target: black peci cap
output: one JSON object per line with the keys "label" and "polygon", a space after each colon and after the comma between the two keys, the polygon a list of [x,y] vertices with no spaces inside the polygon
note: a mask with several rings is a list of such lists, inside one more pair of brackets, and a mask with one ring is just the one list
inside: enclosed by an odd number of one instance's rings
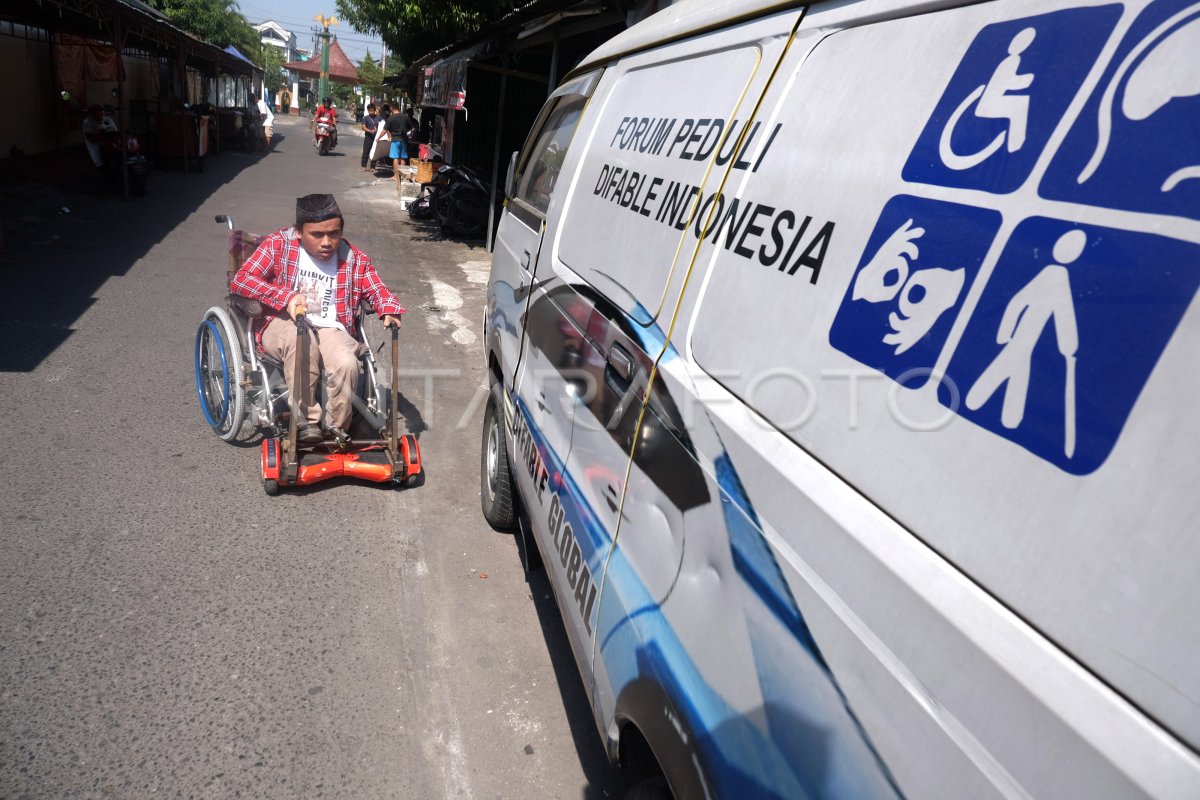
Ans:
{"label": "black peci cap", "polygon": [[296,199],[296,225],[312,222],[322,222],[330,219],[343,217],[341,210],[332,194],[311,194]]}

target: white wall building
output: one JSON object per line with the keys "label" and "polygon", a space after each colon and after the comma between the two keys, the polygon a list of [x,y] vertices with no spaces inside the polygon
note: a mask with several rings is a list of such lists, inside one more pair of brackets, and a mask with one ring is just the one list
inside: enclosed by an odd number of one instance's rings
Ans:
{"label": "white wall building", "polygon": [[[279,48],[285,63],[297,60],[301,57],[296,35],[277,22],[269,20],[252,26],[260,35],[262,44]],[[288,71],[288,78],[291,85],[290,98],[288,113],[298,113],[298,94],[297,76],[294,72]],[[273,97],[278,107],[280,100],[278,87],[267,87],[264,83],[263,90],[264,97]]]}

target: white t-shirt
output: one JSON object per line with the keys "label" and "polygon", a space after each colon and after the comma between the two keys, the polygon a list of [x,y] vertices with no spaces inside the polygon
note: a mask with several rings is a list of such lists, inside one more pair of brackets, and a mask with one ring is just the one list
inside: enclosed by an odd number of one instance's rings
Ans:
{"label": "white t-shirt", "polygon": [[104,162],[100,151],[101,143],[95,142],[88,137],[89,133],[104,131],[116,133],[118,129],[111,117],[103,116],[100,121],[96,121],[89,116],[83,120],[82,129],[84,136],[84,142],[90,157],[98,168],[102,166]]}
{"label": "white t-shirt", "polygon": [[269,107],[265,102],[265,100],[260,98],[257,103],[257,110],[263,117],[262,121],[263,127],[272,127],[274,117]]}
{"label": "white t-shirt", "polygon": [[344,327],[337,319],[336,298],[338,262],[336,251],[333,257],[324,261],[313,259],[302,246],[300,250],[294,289],[305,296],[308,320],[313,326],[336,328],[346,331]]}

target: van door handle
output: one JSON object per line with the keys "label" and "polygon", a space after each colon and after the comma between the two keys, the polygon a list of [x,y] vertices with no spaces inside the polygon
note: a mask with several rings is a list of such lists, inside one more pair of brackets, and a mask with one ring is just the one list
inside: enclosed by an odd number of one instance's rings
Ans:
{"label": "van door handle", "polygon": [[605,368],[605,382],[615,392],[623,396],[634,376],[634,359],[625,348],[613,341],[612,347],[608,348],[608,362]]}
{"label": "van door handle", "polygon": [[616,374],[624,381],[628,382],[632,379],[634,363],[632,357],[621,345],[614,343],[610,348],[608,355],[608,363]]}
{"label": "van door handle", "polygon": [[521,266],[528,272],[530,268],[531,258],[531,254],[529,250],[523,250],[523,256],[521,262]]}
{"label": "van door handle", "polygon": [[545,398],[545,392],[539,392],[539,396],[536,402],[537,406],[540,411],[544,412],[546,411]]}
{"label": "van door handle", "polygon": [[608,484],[603,491],[604,499],[611,511],[615,513],[619,507],[617,491],[615,487],[611,484]]}

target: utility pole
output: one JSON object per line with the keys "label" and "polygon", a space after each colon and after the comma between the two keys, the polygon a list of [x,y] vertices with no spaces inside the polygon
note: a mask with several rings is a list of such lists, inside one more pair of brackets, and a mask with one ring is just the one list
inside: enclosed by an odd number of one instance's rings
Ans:
{"label": "utility pole", "polygon": [[323,30],[318,36],[322,42],[319,80],[318,85],[318,97],[320,103],[329,94],[329,59],[331,34],[329,29],[331,25],[339,24],[338,20],[331,16],[316,15],[313,19],[321,25]]}
{"label": "utility pole", "polygon": [[[381,87],[384,85],[382,82],[386,80],[387,74],[387,52],[388,52],[386,44],[382,44],[381,70],[380,75]],[[380,88],[381,92],[385,90]]]}

